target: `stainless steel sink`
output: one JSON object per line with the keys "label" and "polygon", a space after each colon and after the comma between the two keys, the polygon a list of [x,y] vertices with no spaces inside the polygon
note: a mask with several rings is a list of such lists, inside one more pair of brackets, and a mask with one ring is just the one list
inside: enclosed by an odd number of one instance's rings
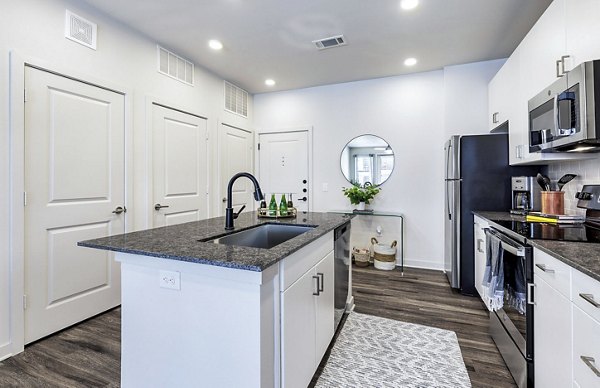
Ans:
{"label": "stainless steel sink", "polygon": [[262,224],[262,225],[239,232],[215,238],[199,240],[205,242],[212,242],[219,244],[241,246],[269,249],[274,247],[314,228],[316,226],[304,225],[274,224]]}

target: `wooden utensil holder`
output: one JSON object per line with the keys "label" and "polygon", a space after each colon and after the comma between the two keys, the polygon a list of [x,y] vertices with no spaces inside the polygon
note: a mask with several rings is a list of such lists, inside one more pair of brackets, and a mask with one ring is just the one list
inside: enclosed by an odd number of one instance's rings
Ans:
{"label": "wooden utensil holder", "polygon": [[564,196],[565,192],[561,191],[541,191],[541,213],[559,215],[564,214]]}

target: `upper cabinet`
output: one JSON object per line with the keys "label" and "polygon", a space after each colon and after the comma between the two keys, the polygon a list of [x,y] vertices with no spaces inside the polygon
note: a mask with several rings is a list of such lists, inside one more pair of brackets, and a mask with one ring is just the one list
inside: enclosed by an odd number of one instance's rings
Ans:
{"label": "upper cabinet", "polygon": [[590,158],[588,154],[578,154],[529,152],[528,109],[528,100],[540,92],[558,78],[564,76],[573,66],[585,61],[600,58],[600,47],[597,43],[600,39],[600,0],[554,0],[526,36],[502,68],[489,84],[489,120],[491,129],[507,120],[509,121],[509,143],[510,147],[509,158],[511,165],[526,164],[545,164],[552,161],[572,159]]}

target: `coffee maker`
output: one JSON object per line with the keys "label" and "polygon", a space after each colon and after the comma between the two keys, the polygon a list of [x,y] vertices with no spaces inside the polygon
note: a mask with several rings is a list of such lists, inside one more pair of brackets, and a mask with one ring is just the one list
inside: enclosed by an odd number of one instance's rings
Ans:
{"label": "coffee maker", "polygon": [[537,183],[535,177],[523,176],[511,177],[512,206],[511,213],[514,214],[525,215],[531,211],[541,211],[541,188]]}

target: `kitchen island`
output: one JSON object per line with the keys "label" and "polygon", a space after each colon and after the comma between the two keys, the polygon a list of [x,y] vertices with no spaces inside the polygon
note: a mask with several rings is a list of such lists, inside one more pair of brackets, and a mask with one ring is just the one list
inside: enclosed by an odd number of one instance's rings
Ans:
{"label": "kitchen island", "polygon": [[116,260],[121,263],[122,298],[122,337],[121,382],[123,387],[145,386],[275,387],[307,386],[334,334],[333,311],[333,230],[351,220],[349,216],[324,213],[300,213],[297,218],[282,223],[310,227],[305,232],[270,249],[213,243],[211,239],[254,228],[271,221],[257,218],[256,213],[246,213],[237,218],[235,230],[225,231],[223,217],[79,242],[81,246],[116,251]]}

